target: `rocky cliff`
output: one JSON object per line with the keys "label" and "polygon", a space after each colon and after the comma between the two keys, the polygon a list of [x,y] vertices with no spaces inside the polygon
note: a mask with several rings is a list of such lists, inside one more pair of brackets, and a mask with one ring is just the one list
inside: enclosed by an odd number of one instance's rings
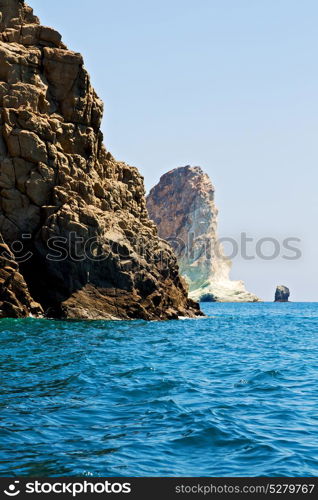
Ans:
{"label": "rocky cliff", "polygon": [[155,225],[149,220],[145,202],[143,180],[137,169],[116,161],[103,145],[103,138],[100,128],[103,110],[103,105],[91,85],[80,54],[67,49],[56,30],[41,25],[31,9],[21,0],[0,0],[0,231],[3,255],[0,259],[0,316],[22,317],[43,312],[51,316],[66,318],[125,318],[163,319],[199,315],[199,307],[187,297],[185,285],[179,275],[176,258],[168,244],[158,237]]}
{"label": "rocky cliff", "polygon": [[218,213],[214,200],[214,188],[207,174],[199,167],[186,166],[174,169],[162,176],[158,184],[151,190],[147,199],[147,206],[150,218],[156,223],[160,236],[170,242],[178,257],[181,273],[188,282],[190,289],[190,297],[196,300],[207,301],[236,302],[254,302],[259,300],[256,296],[246,291],[242,281],[233,281],[229,278],[231,263],[225,256],[217,238],[217,221]]}

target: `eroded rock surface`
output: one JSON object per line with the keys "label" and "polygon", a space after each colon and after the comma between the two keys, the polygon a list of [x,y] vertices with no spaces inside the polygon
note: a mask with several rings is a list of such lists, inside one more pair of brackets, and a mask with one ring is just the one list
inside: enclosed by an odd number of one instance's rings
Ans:
{"label": "eroded rock surface", "polygon": [[[167,243],[158,237],[155,225],[149,220],[145,202],[143,180],[136,168],[117,162],[103,145],[103,138],[100,128],[103,110],[103,105],[91,85],[80,54],[68,50],[61,40],[61,35],[52,28],[41,26],[30,7],[20,0],[0,0],[0,104],[1,120],[0,149],[0,232],[5,243],[10,247],[16,241],[24,242],[24,252],[31,253],[32,257],[19,264],[19,271],[8,290],[14,289],[13,295],[23,288],[28,299],[21,302],[21,314],[26,315],[34,310],[30,301],[39,302],[47,314],[67,318],[129,318],[162,319],[200,315],[198,305],[188,299],[185,285],[179,275],[176,258]],[[20,309],[12,297],[12,304]],[[10,315],[8,307],[5,314]]]}
{"label": "eroded rock surface", "polygon": [[157,185],[151,190],[147,199],[147,206],[150,218],[156,223],[160,236],[170,242],[178,257],[181,273],[189,284],[191,298],[202,301],[235,302],[255,302],[260,300],[254,294],[247,292],[242,281],[233,281],[229,278],[231,263],[224,255],[222,247],[218,244],[217,231],[217,222],[218,212],[214,200],[214,188],[207,174],[199,167],[186,166],[175,169],[163,175]]}
{"label": "eroded rock surface", "polygon": [[19,267],[14,256],[7,245],[0,243],[0,318],[6,317],[17,318],[24,318],[31,315],[36,316],[43,316],[43,311],[40,305],[33,300],[29,292],[28,287],[23,277],[19,272]]}

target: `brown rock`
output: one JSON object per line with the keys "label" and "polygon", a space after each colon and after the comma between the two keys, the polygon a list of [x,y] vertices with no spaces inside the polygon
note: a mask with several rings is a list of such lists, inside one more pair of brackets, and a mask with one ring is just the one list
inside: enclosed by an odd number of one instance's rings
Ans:
{"label": "brown rock", "polygon": [[62,38],[60,34],[55,30],[49,27],[42,26],[40,29],[39,38],[41,41],[50,42],[57,46],[58,48],[61,44],[61,40]]}
{"label": "brown rock", "polygon": [[19,272],[14,256],[7,245],[0,243],[0,318],[6,317],[21,318],[27,317],[32,315],[37,316],[41,316],[43,313],[41,306],[33,300],[23,277]]}
{"label": "brown rock", "polygon": [[[91,85],[80,54],[67,50],[55,29],[41,26],[31,9],[21,0],[0,0],[0,112],[1,116],[0,153],[0,230],[7,245],[13,247],[18,239],[24,246],[23,251],[33,256],[19,264],[19,270],[9,279],[3,260],[2,275],[3,303],[2,314],[24,316],[38,308],[32,305],[31,296],[42,305],[49,315],[67,318],[121,318],[166,319],[184,316],[201,315],[198,305],[188,299],[186,288],[179,275],[176,258],[168,245],[157,236],[155,225],[149,220],[145,202],[143,180],[137,169],[116,161],[105,149],[100,128],[103,105]],[[22,298],[18,299],[19,286],[22,291]]]}

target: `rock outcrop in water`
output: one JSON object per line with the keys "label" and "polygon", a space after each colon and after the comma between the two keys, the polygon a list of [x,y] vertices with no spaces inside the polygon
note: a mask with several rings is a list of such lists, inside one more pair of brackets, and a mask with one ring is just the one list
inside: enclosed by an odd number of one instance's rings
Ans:
{"label": "rock outcrop in water", "polygon": [[49,315],[65,318],[124,318],[165,319],[201,315],[198,305],[188,299],[185,285],[179,274],[176,258],[167,243],[158,237],[155,225],[149,220],[145,202],[143,180],[136,168],[117,162],[103,145],[103,138],[100,128],[103,110],[103,105],[91,85],[80,54],[67,49],[56,30],[41,25],[31,9],[21,0],[0,0],[0,105],[1,119],[0,150],[0,235],[7,251],[0,261],[0,316],[21,317],[41,313],[42,309]]}
{"label": "rock outcrop in water", "polygon": [[290,291],[288,287],[281,285],[279,286],[277,286],[275,294],[275,302],[288,302],[289,300],[290,295]]}
{"label": "rock outcrop in water", "polygon": [[178,257],[181,273],[186,279],[190,288],[190,297],[196,300],[226,302],[255,302],[260,300],[256,296],[246,291],[242,281],[233,281],[229,278],[231,263],[224,255],[222,247],[218,244],[217,235],[217,219],[218,213],[214,200],[214,188],[207,174],[199,167],[186,166],[175,169],[163,175],[157,185],[151,190],[147,199],[147,206],[150,218],[156,223],[160,236],[170,242]]}

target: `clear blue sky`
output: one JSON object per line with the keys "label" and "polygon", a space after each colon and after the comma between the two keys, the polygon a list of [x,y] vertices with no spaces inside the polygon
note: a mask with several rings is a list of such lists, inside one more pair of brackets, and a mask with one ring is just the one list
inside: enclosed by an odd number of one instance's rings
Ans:
{"label": "clear blue sky", "polygon": [[291,288],[293,300],[318,301],[317,234],[318,205],[317,200],[318,174],[318,66],[317,62],[318,32],[317,28],[318,4],[316,0],[149,0],[54,0],[28,0],[44,24],[53,26],[62,33],[64,41],[71,49],[82,53],[96,89],[105,104],[103,128],[106,146],[118,159],[139,167],[148,189],[159,180],[160,175],[172,168],[186,164],[201,165],[216,185],[216,198],[220,213],[220,236],[237,238],[242,231],[255,239],[270,236],[280,240],[292,236],[300,238],[303,257],[295,262],[279,258],[273,261],[234,259],[232,276],[237,279],[244,279],[248,288],[267,300],[272,300],[276,284],[285,284]]}

